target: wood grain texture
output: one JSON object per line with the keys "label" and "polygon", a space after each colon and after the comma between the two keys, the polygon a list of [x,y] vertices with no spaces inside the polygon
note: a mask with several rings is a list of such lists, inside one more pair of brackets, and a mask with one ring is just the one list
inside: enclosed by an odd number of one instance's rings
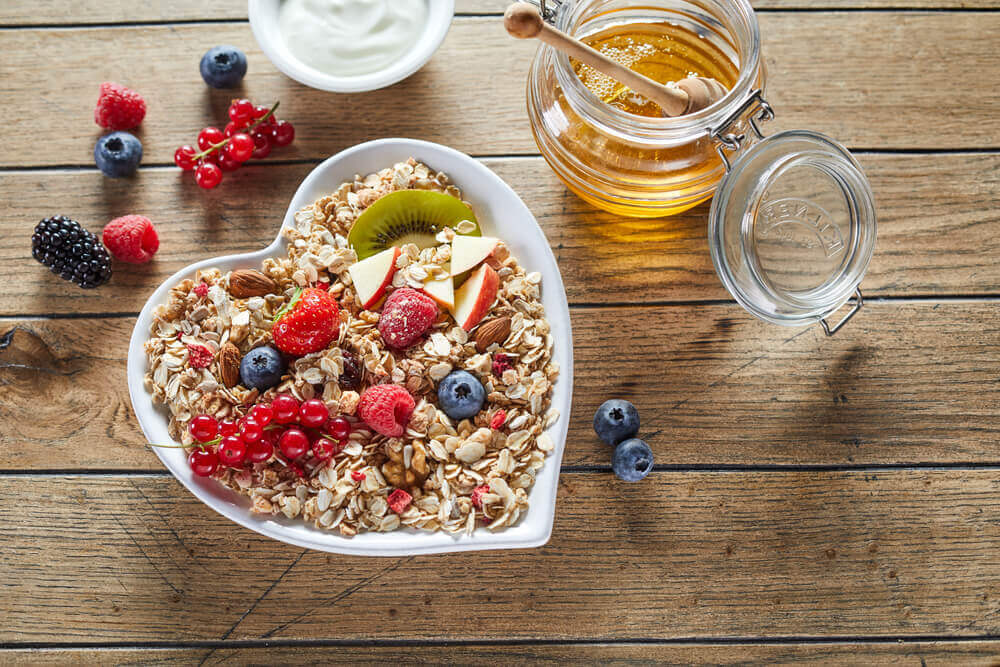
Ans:
{"label": "wood grain texture", "polygon": [[7,477],[0,486],[0,535],[4,543],[1,641],[27,642],[341,639],[406,640],[573,639],[611,641],[638,638],[947,635],[975,637],[1000,633],[1000,568],[995,547],[1000,535],[1000,483],[995,470],[927,470],[923,471],[742,473],[654,472],[641,484],[625,485],[607,473],[562,475],[554,533],[549,545],[537,550],[380,559],[327,555],[277,543],[228,522],[188,494],[172,478],[66,477]]}
{"label": "wood grain texture", "polygon": [[[241,20],[247,18],[247,3],[243,0],[216,0],[209,4],[199,0],[154,0],[130,5],[99,0],[86,0],[73,3],[73,12],[67,12],[65,3],[55,0],[38,0],[32,3],[7,2],[0,5],[0,27],[43,25],[76,25],[209,20]],[[801,0],[755,0],[752,4],[757,10],[806,9],[810,10],[872,8],[922,8],[989,9],[998,7],[997,0],[828,0],[806,2]],[[501,14],[512,0],[456,0],[455,8],[456,14]]]}
{"label": "wood grain texture", "polygon": [[[8,172],[0,181],[0,205],[6,213],[0,221],[0,315],[39,315],[73,313],[137,312],[157,285],[182,267],[208,257],[257,250],[272,241],[290,198],[311,164],[244,168],[217,190],[202,192],[189,177],[169,168],[143,170],[134,182],[110,181],[91,171]],[[1000,290],[1000,202],[1000,154],[918,155],[866,154],[859,156],[876,194],[879,234],[875,255],[862,287],[868,296],[996,295]],[[570,302],[612,304],[687,301],[729,298],[712,267],[707,241],[707,204],[667,220],[630,221],[593,209],[566,190],[541,158],[496,158],[483,161],[520,194],[543,228],[557,256]],[[154,262],[139,266],[116,263],[113,281],[97,290],[79,290],[68,285],[30,258],[30,230],[40,218],[66,212],[95,232],[112,217],[141,212],[155,221],[162,244]]]}
{"label": "wood grain texture", "polygon": [[1000,645],[992,641],[969,641],[965,642],[834,643],[765,645],[746,643],[721,645],[703,644],[649,644],[523,645],[489,644],[465,646],[364,646],[233,648],[145,649],[60,649],[0,651],[0,661],[15,666],[44,664],[56,666],[65,665],[234,665],[255,664],[306,665],[325,664],[362,665],[449,663],[461,665],[518,664],[562,665],[566,664],[621,665],[659,664],[696,666],[723,665],[788,665],[817,663],[874,667],[918,664],[935,665],[959,663],[970,666],[995,667],[1000,656]]}
{"label": "wood grain texture", "polygon": [[[0,63],[0,112],[8,121],[0,166],[92,165],[92,147],[99,133],[91,118],[99,81],[116,80],[145,94],[149,110],[141,130],[145,164],[168,164],[177,146],[193,141],[200,127],[221,121],[233,92],[207,90],[196,71],[199,56],[211,44],[231,43],[246,49],[252,65],[243,91],[256,101],[283,100],[282,116],[296,122],[296,144],[276,154],[285,159],[320,159],[358,142],[383,136],[409,136],[441,142],[476,155],[535,153],[524,107],[524,81],[535,46],[506,36],[498,17],[458,17],[443,46],[426,67],[406,81],[386,89],[365,94],[335,95],[306,88],[279,74],[256,48],[248,24],[235,23],[52,30],[0,30],[0,47],[6,55]],[[760,17],[770,79],[768,97],[779,115],[771,130],[804,127],[825,133],[852,147],[935,148],[1000,147],[995,119],[1000,97],[1000,68],[991,67],[993,54],[1000,50],[1000,13],[920,13],[886,12],[768,13]],[[60,68],[37,68],[37,53],[42,49],[60,52]],[[964,95],[970,71],[976,73],[976,97]],[[34,100],[38,113],[21,113],[24,99]],[[964,104],[942,107],[941,99],[961,98]],[[142,53],[145,67],[134,67],[135,54]],[[914,76],[914,63],[919,63],[922,76]]]}
{"label": "wood grain texture", "polygon": [[[969,463],[997,462],[1000,361],[995,353],[1000,337],[995,303],[871,304],[834,338],[826,338],[819,327],[802,330],[785,329],[754,320],[734,305],[574,309],[575,378],[573,411],[564,464],[609,466],[610,452],[593,434],[590,420],[599,403],[612,396],[626,397],[638,406],[643,422],[642,433],[654,450],[657,463],[699,465]],[[0,334],[17,325],[10,344],[0,357],[0,469],[162,469],[139,430],[127,396],[125,359],[132,318],[5,322]]]}

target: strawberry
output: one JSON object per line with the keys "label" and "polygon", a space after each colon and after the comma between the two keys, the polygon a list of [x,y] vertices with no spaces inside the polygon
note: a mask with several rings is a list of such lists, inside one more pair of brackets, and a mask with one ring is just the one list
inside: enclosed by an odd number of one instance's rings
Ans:
{"label": "strawberry", "polygon": [[296,291],[290,303],[276,315],[272,335],[274,343],[281,351],[294,356],[301,356],[325,349],[339,335],[339,308],[335,299],[325,291],[314,288]]}

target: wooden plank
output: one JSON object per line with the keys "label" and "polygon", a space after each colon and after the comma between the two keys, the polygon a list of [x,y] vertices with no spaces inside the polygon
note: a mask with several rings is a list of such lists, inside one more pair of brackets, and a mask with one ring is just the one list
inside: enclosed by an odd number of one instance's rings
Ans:
{"label": "wooden plank", "polygon": [[987,636],[1000,632],[1000,567],[994,547],[1000,537],[1000,485],[995,470],[896,470],[879,472],[664,472],[630,486],[606,474],[563,474],[553,541],[539,550],[378,559],[323,554],[280,544],[227,522],[167,478],[8,476],[0,487],[0,534],[4,541],[1,642],[29,642],[343,639],[412,640],[570,639],[602,642],[631,639],[811,636]]}
{"label": "wooden plank", "polygon": [[[564,464],[609,466],[610,450],[595,438],[590,422],[598,404],[615,395],[630,399],[638,406],[646,436],[660,464],[728,465],[797,464],[997,463],[1000,360],[995,353],[1000,334],[993,303],[871,304],[834,338],[827,339],[819,328],[790,330],[756,321],[733,305],[596,309],[574,309],[575,367],[574,406]],[[0,363],[0,470],[161,469],[161,464],[144,444],[127,396],[124,362],[132,318],[4,322],[0,334],[18,325]]]}
{"label": "wooden plank", "polygon": [[13,650],[0,651],[0,661],[8,665],[113,665],[130,664],[153,665],[238,665],[249,664],[313,665],[318,664],[371,665],[448,662],[452,664],[542,664],[546,665],[579,664],[620,665],[645,664],[651,662],[694,666],[728,664],[753,665],[826,664],[852,664],[876,667],[909,663],[934,664],[995,665],[1000,654],[1000,646],[994,641],[957,642],[811,643],[768,645],[745,643],[720,645],[704,644],[576,644],[560,645],[538,644],[489,644],[462,646],[449,645],[365,646],[294,647],[274,646],[263,648],[67,649]]}
{"label": "wooden plank", "polygon": [[[171,169],[144,170],[133,184],[106,180],[97,173],[81,171],[9,172],[0,180],[0,205],[6,213],[0,221],[0,315],[40,315],[68,313],[137,312],[157,284],[190,263],[209,257],[260,249],[273,239],[289,199],[311,164],[246,168],[218,189],[207,194]],[[869,296],[988,295],[1000,292],[1000,264],[992,260],[1000,251],[1000,154],[922,155],[865,154],[860,157],[875,190],[879,221],[879,237],[875,256],[862,286]],[[517,190],[541,223],[557,255],[570,303],[637,303],[729,298],[712,267],[706,236],[707,205],[666,220],[624,222],[615,216],[592,209],[564,188],[541,158],[515,159],[501,158],[484,161]],[[140,266],[116,264],[113,281],[97,290],[82,290],[69,286],[30,258],[29,230],[39,219],[58,213],[67,213],[95,232],[112,217],[137,212],[153,218],[161,237],[161,248],[153,263]]]}
{"label": "wooden plank", "polygon": [[[194,0],[178,0],[171,2],[157,0],[129,5],[92,0],[74,3],[73,12],[67,12],[65,4],[56,0],[39,0],[31,3],[8,2],[0,6],[0,27],[46,25],[78,25],[209,20],[242,20],[247,18],[247,4],[240,0],[217,0],[210,4]],[[823,0],[819,2],[804,2],[800,0],[757,0],[752,3],[757,10],[807,9],[811,10],[871,8],[989,9],[998,7],[997,0],[907,0],[903,2],[896,0]],[[500,14],[510,4],[510,0],[456,0],[456,14]]]}
{"label": "wooden plank", "polygon": [[[0,32],[0,45],[6,56],[0,64],[0,110],[8,124],[0,166],[92,165],[92,146],[99,133],[91,118],[99,81],[115,79],[140,91],[147,97],[149,112],[141,130],[146,164],[170,163],[175,147],[193,141],[200,128],[224,118],[231,92],[207,90],[197,72],[197,60],[208,45],[230,42],[247,50],[251,73],[245,81],[245,93],[258,102],[283,100],[282,115],[297,124],[297,143],[279,153],[283,159],[320,159],[361,141],[381,136],[412,136],[441,142],[474,154],[535,153],[524,109],[524,80],[535,46],[506,36],[496,17],[457,18],[443,47],[423,70],[406,81],[381,91],[352,95],[333,95],[303,87],[278,73],[257,49],[246,23],[50,30],[9,30]],[[809,128],[829,134],[850,146],[870,148],[955,149],[999,145],[994,112],[1000,102],[1000,69],[989,66],[1000,47],[1000,13],[918,13],[888,12],[770,13],[761,16],[770,80],[768,97],[779,114],[774,128]],[[61,53],[61,68],[37,68],[37,53],[42,49]],[[968,72],[977,72],[976,96],[964,95]],[[35,113],[22,113],[25,99],[34,100]],[[922,77],[913,76],[914,57],[921,61]],[[964,99],[962,105],[942,106],[941,99]],[[149,66],[134,68],[137,52]]]}

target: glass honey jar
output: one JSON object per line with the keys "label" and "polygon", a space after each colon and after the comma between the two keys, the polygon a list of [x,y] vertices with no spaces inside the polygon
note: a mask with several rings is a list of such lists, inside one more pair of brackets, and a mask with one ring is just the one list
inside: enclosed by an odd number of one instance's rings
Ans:
{"label": "glass honey jar", "polygon": [[[539,3],[544,20],[637,71],[663,83],[695,75],[715,79],[729,89],[722,99],[699,112],[664,118],[655,105],[547,45],[540,45],[531,66],[527,86],[527,106],[531,127],[541,154],[568,188],[594,206],[626,217],[653,218],[677,214],[713,197],[708,224],[709,245],[717,274],[735,299],[753,315],[776,324],[798,326],[820,322],[831,335],[863,306],[859,285],[875,248],[876,224],[873,198],[867,178],[849,152],[830,138],[803,129],[765,136],[761,125],[775,115],[764,95],[766,77],[757,19],[747,0],[548,0]],[[827,318],[850,301],[853,309],[836,325],[827,324]]]}

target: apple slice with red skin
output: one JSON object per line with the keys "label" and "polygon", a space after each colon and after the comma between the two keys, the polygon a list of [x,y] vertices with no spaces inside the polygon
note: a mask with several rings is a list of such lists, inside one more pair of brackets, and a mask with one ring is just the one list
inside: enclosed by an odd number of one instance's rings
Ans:
{"label": "apple slice with red skin", "polygon": [[451,312],[457,323],[466,331],[470,331],[485,317],[496,298],[500,281],[497,272],[487,264],[482,264],[455,293],[455,304]]}
{"label": "apple slice with red skin", "polygon": [[369,309],[376,304],[384,294],[396,270],[396,261],[401,253],[400,248],[394,246],[349,266],[349,270],[358,298],[364,309]]}
{"label": "apple slice with red skin", "polygon": [[474,268],[480,264],[492,254],[499,243],[499,239],[491,237],[456,236],[452,242],[451,269],[452,276],[457,276],[464,272]]}

